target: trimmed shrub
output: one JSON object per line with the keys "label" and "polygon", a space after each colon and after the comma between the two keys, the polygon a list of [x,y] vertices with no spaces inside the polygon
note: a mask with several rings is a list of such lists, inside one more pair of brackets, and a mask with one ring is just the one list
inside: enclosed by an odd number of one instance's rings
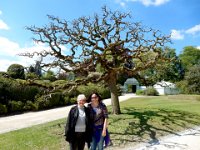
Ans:
{"label": "trimmed shrub", "polygon": [[57,93],[53,93],[46,95],[42,95],[41,97],[37,98],[35,102],[37,106],[37,107],[39,110],[44,109],[50,108],[61,105],[62,104],[63,106],[63,101],[65,100],[62,100],[62,93],[60,92],[55,92]]}
{"label": "trimmed shrub", "polygon": [[39,76],[37,74],[30,72],[25,74],[25,78],[26,80],[29,79],[39,79]]}
{"label": "trimmed shrub", "polygon": [[102,99],[110,98],[110,92],[108,88],[107,88],[102,84],[96,84],[90,83],[86,86],[79,86],[77,90],[80,92],[78,93],[82,93],[86,95],[86,97],[90,97],[88,96],[93,92],[97,92],[101,95]]}
{"label": "trimmed shrub", "polygon": [[181,94],[189,94],[188,83],[188,81],[186,80],[181,80],[183,81],[176,82],[176,85],[178,89],[179,89]]}
{"label": "trimmed shrub", "polygon": [[48,70],[42,77],[43,80],[55,81],[56,79],[54,72],[50,70]]}
{"label": "trimmed shrub", "polygon": [[144,95],[144,90],[137,90],[136,93],[136,95]]}
{"label": "trimmed shrub", "polygon": [[9,75],[11,77],[15,79],[24,79],[25,77],[24,71],[24,67],[22,65],[18,64],[13,64],[9,66],[7,70],[7,72]]}
{"label": "trimmed shrub", "polygon": [[26,101],[25,106],[24,104],[23,110],[37,110],[37,108],[36,104],[35,104],[31,101]]}
{"label": "trimmed shrub", "polygon": [[71,104],[70,101],[70,100],[69,96],[64,96],[63,99],[64,102],[63,105],[67,105]]}
{"label": "trimmed shrub", "polygon": [[1,75],[0,78],[0,103],[3,104],[7,105],[9,101],[10,97],[10,88],[12,84],[12,79],[2,77]]}
{"label": "trimmed shrub", "polygon": [[151,87],[147,87],[144,91],[144,95],[151,96],[158,96],[159,94],[157,90],[155,88]]}
{"label": "trimmed shrub", "polygon": [[76,104],[77,102],[77,98],[75,97],[71,98],[70,99],[70,104]]}
{"label": "trimmed shrub", "polygon": [[5,114],[7,113],[7,109],[6,105],[4,105],[0,103],[0,115]]}
{"label": "trimmed shrub", "polygon": [[41,89],[39,89],[39,88],[35,86],[23,85],[16,82],[12,82],[14,83],[10,86],[9,91],[9,98],[12,100],[22,101],[24,102],[28,100],[34,101],[35,96],[39,93]]}
{"label": "trimmed shrub", "polygon": [[50,97],[49,98],[50,104],[49,105],[50,107],[55,106],[59,106],[61,102],[62,94],[61,92],[55,92],[57,93],[53,93],[49,94]]}
{"label": "trimmed shrub", "polygon": [[19,101],[10,101],[9,104],[9,108],[11,112],[18,112],[23,110],[24,104],[23,102]]}
{"label": "trimmed shrub", "polygon": [[26,85],[26,81],[25,80],[17,79],[12,79],[8,78],[0,77],[0,103],[7,105],[8,105],[9,101],[15,100],[16,101],[21,101],[25,103],[26,101],[31,100],[29,101],[34,101],[36,95],[42,92],[42,88],[35,86]]}
{"label": "trimmed shrub", "polygon": [[67,83],[67,81],[65,80],[57,80],[53,82],[50,84],[53,86],[61,86]]}
{"label": "trimmed shrub", "polygon": [[42,96],[37,98],[35,102],[37,109],[37,110],[41,110],[46,109],[50,107],[50,102],[48,98],[47,99],[46,95],[44,95]]}
{"label": "trimmed shrub", "polygon": [[70,98],[77,97],[77,95],[81,94],[79,93],[83,93],[83,92],[79,92],[79,90],[77,88],[70,91],[71,92],[66,93],[69,97]]}

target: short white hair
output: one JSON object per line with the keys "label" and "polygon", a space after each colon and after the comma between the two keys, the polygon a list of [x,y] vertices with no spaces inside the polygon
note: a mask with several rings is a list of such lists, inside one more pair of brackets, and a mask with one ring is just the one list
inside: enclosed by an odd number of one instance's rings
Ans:
{"label": "short white hair", "polygon": [[83,100],[86,100],[86,96],[84,94],[80,94],[79,96],[78,94],[77,101]]}

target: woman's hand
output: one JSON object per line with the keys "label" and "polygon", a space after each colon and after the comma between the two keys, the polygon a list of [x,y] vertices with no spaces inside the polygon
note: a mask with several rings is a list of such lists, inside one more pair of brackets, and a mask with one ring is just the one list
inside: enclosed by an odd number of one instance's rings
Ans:
{"label": "woman's hand", "polygon": [[106,135],[106,130],[103,130],[102,132],[102,136],[105,137]]}

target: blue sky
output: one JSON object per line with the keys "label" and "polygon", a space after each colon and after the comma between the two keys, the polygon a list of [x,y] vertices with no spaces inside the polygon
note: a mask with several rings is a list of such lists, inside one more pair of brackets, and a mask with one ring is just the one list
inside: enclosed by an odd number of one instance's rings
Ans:
{"label": "blue sky", "polygon": [[100,13],[102,6],[106,5],[112,10],[118,10],[124,12],[131,12],[133,18],[133,22],[141,21],[143,25],[158,29],[165,34],[172,34],[172,38],[173,44],[169,47],[176,49],[177,54],[180,54],[185,46],[194,46],[200,48],[200,5],[199,0],[1,0],[0,3],[0,71],[6,71],[9,65],[16,63],[26,66],[34,63],[34,59],[17,56],[16,54],[29,51],[34,49],[44,49],[46,46],[39,44],[35,44],[31,39],[34,35],[25,29],[25,27],[35,25],[39,27],[49,23],[48,22],[47,14],[60,17],[61,18],[70,21],[82,16],[91,16],[95,13]]}

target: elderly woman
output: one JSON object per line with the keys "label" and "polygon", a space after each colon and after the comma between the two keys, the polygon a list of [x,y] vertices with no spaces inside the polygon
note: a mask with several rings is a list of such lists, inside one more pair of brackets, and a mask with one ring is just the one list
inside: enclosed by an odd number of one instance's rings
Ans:
{"label": "elderly woman", "polygon": [[98,150],[103,150],[104,146],[105,143],[106,147],[110,141],[109,136],[107,131],[108,119],[108,113],[106,105],[103,103],[101,98],[99,94],[97,93],[93,93],[89,96],[88,100],[89,104],[88,103],[88,107],[90,110],[90,117],[92,121],[93,131],[92,136],[92,140],[90,149],[92,150],[96,150],[98,147]]}
{"label": "elderly woman", "polygon": [[70,150],[84,150],[85,144],[86,141],[89,144],[91,141],[91,134],[90,129],[91,131],[91,125],[89,117],[90,114],[89,109],[84,106],[85,102],[86,102],[86,98],[84,94],[80,94],[77,98],[77,105],[71,108],[70,112],[69,112],[66,125],[65,130],[66,141],[68,141],[70,146]]}

